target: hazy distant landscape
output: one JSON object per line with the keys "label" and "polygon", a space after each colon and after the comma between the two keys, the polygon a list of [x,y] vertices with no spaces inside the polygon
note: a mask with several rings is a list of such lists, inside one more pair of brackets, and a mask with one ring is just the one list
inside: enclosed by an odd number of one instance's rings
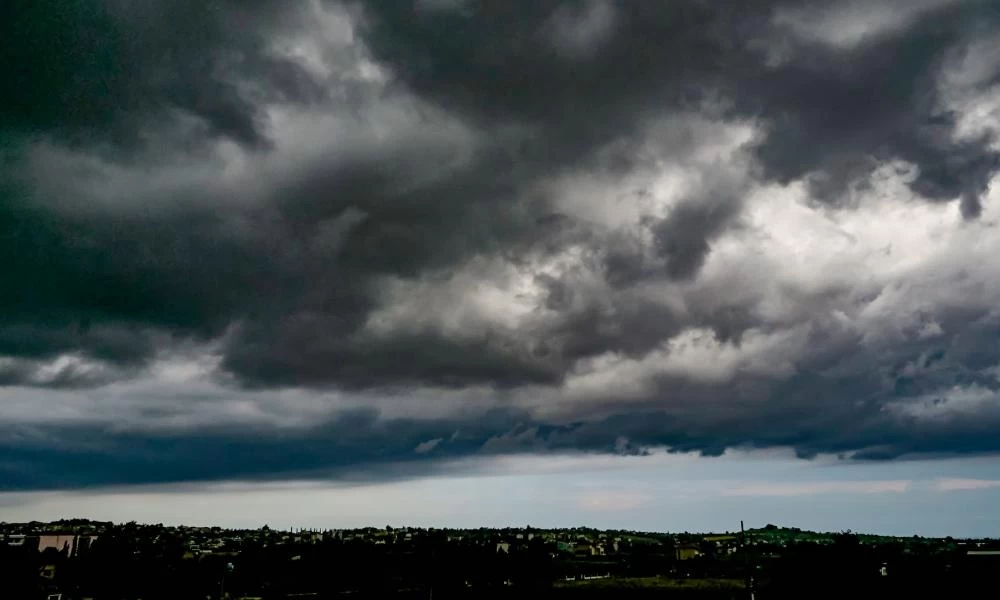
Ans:
{"label": "hazy distant landscape", "polygon": [[66,520],[49,523],[0,523],[0,564],[7,597],[22,599],[119,600],[195,598],[254,598],[427,597],[450,598],[513,597],[544,591],[548,598],[661,597],[690,598],[777,598],[813,597],[863,591],[917,597],[968,590],[990,582],[1000,567],[1000,540],[905,537],[814,532],[771,525],[740,532],[672,533],[573,528],[437,529],[402,527],[278,531],[266,528],[247,530]]}

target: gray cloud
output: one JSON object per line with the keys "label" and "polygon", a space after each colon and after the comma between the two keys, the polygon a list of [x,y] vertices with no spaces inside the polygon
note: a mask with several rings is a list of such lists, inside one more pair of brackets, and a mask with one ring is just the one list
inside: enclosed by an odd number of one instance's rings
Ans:
{"label": "gray cloud", "polygon": [[[0,410],[19,429],[4,439],[10,488],[343,472],[368,464],[413,463],[477,453],[575,450],[642,453],[656,446],[715,455],[732,446],[791,446],[803,457],[829,452],[864,458],[999,450],[988,434],[997,384],[996,275],[988,259],[998,235],[986,199],[998,167],[998,126],[988,124],[997,66],[968,64],[972,50],[996,44],[1000,18],[979,1],[922,1],[904,10],[896,3],[758,1],[723,7],[701,2],[420,2],[416,3],[144,2],[77,0],[60,16],[27,4],[1,25],[0,75],[15,84],[0,104],[3,173],[0,177],[0,255],[7,258],[0,298],[0,384],[14,398],[40,387],[101,399],[118,385],[153,378],[177,353],[205,357],[215,389],[225,396],[311,390],[349,395],[355,410],[289,436],[265,422],[249,437],[222,416],[211,428],[189,425],[206,407],[186,396],[181,380],[173,408],[153,402],[143,420],[172,415],[188,425],[154,436],[145,428],[123,433],[110,416],[98,425],[24,418],[22,402]],[[426,402],[425,419],[378,412],[386,397]],[[957,201],[962,222],[947,221],[950,201]],[[428,398],[441,395],[454,404],[441,411]]]}

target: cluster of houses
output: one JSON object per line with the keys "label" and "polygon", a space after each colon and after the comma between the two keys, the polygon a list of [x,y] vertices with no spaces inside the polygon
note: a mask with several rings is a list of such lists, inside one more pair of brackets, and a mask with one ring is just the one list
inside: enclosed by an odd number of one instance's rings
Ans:
{"label": "cluster of houses", "polygon": [[[346,529],[296,529],[277,531],[269,528],[234,530],[217,527],[159,526],[157,538],[168,536],[183,541],[185,558],[196,558],[207,555],[237,555],[246,544],[265,545],[316,543],[332,540],[380,545],[416,543],[426,536],[444,536],[448,542],[472,544],[495,548],[497,553],[511,553],[532,544],[542,543],[552,546],[556,553],[582,558],[616,555],[637,545],[661,545],[668,541],[678,561],[703,556],[707,543],[719,548],[720,553],[736,552],[737,538],[733,535],[710,535],[684,541],[660,534],[656,537],[632,532],[603,532],[586,528],[553,530],[523,529],[493,529],[441,530],[405,527]],[[73,522],[14,524],[0,523],[0,544],[11,546],[28,546],[44,551],[51,548],[70,556],[77,556],[88,550],[110,523],[77,521]]]}
{"label": "cluster of houses", "polygon": [[[708,554],[718,557],[738,553],[741,539],[735,534],[675,535],[621,531],[601,531],[585,528],[544,530],[530,528],[439,530],[432,528],[398,527],[347,529],[295,529],[279,531],[268,528],[235,530],[217,527],[155,526],[155,539],[170,537],[183,543],[185,558],[197,558],[207,555],[237,555],[245,545],[272,545],[321,543],[332,540],[380,545],[418,543],[429,537],[444,538],[450,543],[472,544],[495,549],[499,553],[511,553],[540,542],[551,547],[555,553],[581,558],[609,556],[632,551],[639,545],[667,550],[679,561],[695,559]],[[86,553],[112,523],[75,520],[50,523],[0,524],[0,545],[33,547],[42,552],[52,549],[71,557]],[[781,531],[764,529],[754,533],[748,543],[762,543],[773,548],[783,547],[790,538],[777,536]],[[993,545],[983,548],[983,542],[956,542],[971,554],[998,554]],[[830,541],[815,536],[810,540],[819,543]]]}
{"label": "cluster of houses", "polygon": [[0,544],[12,547],[28,547],[36,549],[41,552],[51,549],[65,554],[70,557],[75,557],[87,552],[90,548],[99,538],[99,534],[93,533],[80,533],[73,531],[68,530],[64,531],[50,531],[35,533],[24,533],[8,534],[0,533]]}

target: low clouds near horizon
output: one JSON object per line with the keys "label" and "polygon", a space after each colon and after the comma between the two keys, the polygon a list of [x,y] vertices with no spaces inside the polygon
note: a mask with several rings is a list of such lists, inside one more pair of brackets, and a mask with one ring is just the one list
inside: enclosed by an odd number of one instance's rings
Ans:
{"label": "low clouds near horizon", "polygon": [[[236,2],[71,0],[58,11],[27,1],[0,8],[0,73],[11,89],[0,101],[0,249],[5,265],[0,295],[0,489],[21,490],[196,481],[336,478],[382,480],[440,473],[460,457],[578,452],[639,455],[664,451],[718,456],[730,449],[791,449],[800,459],[828,455],[855,460],[988,455],[1000,451],[1000,94],[1000,11],[982,0],[677,2],[599,1]],[[639,502],[632,495],[596,494],[583,501],[598,507]]]}

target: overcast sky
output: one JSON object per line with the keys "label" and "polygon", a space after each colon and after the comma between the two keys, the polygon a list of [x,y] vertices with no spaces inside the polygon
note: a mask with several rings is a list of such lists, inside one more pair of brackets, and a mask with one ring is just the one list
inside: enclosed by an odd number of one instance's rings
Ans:
{"label": "overcast sky", "polygon": [[1000,466],[1000,12],[990,0],[510,1],[66,0],[56,9],[43,2],[11,2],[0,8],[0,273],[0,520],[71,516],[245,525],[477,524],[590,525],[682,530],[734,528],[740,519],[817,528],[999,536]]}

